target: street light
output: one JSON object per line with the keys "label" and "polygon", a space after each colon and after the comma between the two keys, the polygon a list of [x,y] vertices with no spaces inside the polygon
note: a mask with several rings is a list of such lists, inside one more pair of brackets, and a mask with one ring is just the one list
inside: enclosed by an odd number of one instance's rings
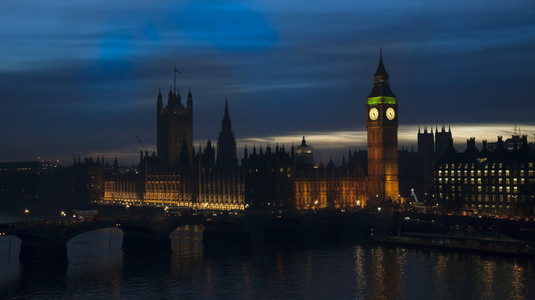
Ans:
{"label": "street light", "polygon": [[30,209],[26,209],[24,210],[25,218],[26,223],[28,220],[28,216],[30,211],[28,210]]}

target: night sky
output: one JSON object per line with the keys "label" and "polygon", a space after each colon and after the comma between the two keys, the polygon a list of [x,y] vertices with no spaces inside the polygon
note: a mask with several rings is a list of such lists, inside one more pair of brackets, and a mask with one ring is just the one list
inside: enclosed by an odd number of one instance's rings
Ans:
{"label": "night sky", "polygon": [[299,144],[304,134],[315,149],[315,159],[339,161],[347,149],[365,149],[366,98],[371,89],[382,45],[384,62],[399,103],[399,146],[415,146],[418,126],[450,125],[458,150],[464,150],[465,139],[474,135],[478,143],[485,138],[494,141],[497,135],[511,136],[515,123],[531,141],[535,141],[535,1],[478,0],[474,1],[364,1],[281,1],[88,1],[84,4],[50,0],[46,1],[1,1],[0,9],[0,161],[47,160],[69,165],[74,157],[103,156],[111,161],[116,155],[122,164],[136,163],[140,148],[136,135],[148,149],[156,149],[156,97],[160,87],[166,103],[175,63],[182,74],[177,76],[177,86],[184,100],[190,86],[194,102],[194,133],[195,147],[209,139],[216,142],[227,99],[240,154],[244,144],[253,145]]}

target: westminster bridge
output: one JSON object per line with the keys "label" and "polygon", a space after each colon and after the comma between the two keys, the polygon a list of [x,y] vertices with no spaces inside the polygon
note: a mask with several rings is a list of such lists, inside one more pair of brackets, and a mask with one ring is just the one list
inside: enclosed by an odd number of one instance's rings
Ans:
{"label": "westminster bridge", "polygon": [[50,262],[67,264],[67,244],[75,236],[95,230],[115,227],[123,231],[122,249],[126,253],[169,253],[171,249],[171,233],[182,226],[191,225],[203,225],[203,242],[225,242],[238,243],[254,241],[267,242],[274,241],[292,241],[305,240],[314,236],[319,236],[325,239],[336,237],[355,239],[369,239],[379,235],[396,235],[405,232],[440,234],[460,230],[466,234],[476,231],[486,234],[507,235],[516,239],[535,242],[535,219],[517,220],[429,214],[420,214],[397,212],[372,213],[363,211],[310,211],[308,212],[296,212],[253,214],[232,214],[221,212],[212,212],[194,215],[162,217],[147,217],[103,219],[96,221],[74,222],[23,222],[0,224],[0,236],[17,236],[21,241],[19,257],[21,263],[32,262]]}
{"label": "westminster bridge", "polygon": [[377,215],[360,212],[322,211],[305,212],[253,214],[234,214],[219,212],[212,212],[203,214],[179,216],[159,217],[113,218],[81,222],[23,222],[0,224],[0,236],[17,236],[21,241],[19,257],[21,263],[46,262],[67,263],[67,244],[73,238],[81,234],[95,230],[116,227],[123,231],[122,249],[126,253],[171,252],[170,234],[179,227],[190,225],[203,225],[203,241],[224,240],[234,242],[247,242],[253,240],[263,240],[275,237],[279,239],[294,240],[308,237],[311,233],[329,235],[335,233],[340,235],[357,236],[364,238],[373,233],[378,219]]}

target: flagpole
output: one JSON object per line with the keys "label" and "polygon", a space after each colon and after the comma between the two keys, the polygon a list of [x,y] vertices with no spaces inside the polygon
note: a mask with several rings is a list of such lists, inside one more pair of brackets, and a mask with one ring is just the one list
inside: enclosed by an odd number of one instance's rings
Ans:
{"label": "flagpole", "polygon": [[176,98],[176,65],[174,65],[173,74],[174,72],[174,94]]}

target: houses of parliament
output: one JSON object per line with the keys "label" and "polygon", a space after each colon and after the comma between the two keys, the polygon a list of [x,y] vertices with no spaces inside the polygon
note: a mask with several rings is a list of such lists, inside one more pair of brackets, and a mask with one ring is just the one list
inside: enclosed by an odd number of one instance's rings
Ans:
{"label": "houses of parliament", "polygon": [[226,101],[217,146],[208,140],[204,148],[193,148],[193,97],[190,89],[184,104],[179,92],[169,91],[166,105],[160,90],[157,97],[156,109],[157,119],[157,153],[141,152],[138,170],[125,172],[115,167],[104,178],[104,195],[98,202],[104,204],[118,203],[125,204],[167,206],[186,206],[198,209],[259,211],[272,210],[346,209],[377,206],[386,201],[400,202],[398,163],[398,106],[396,98],[389,85],[389,77],[384,65],[381,53],[371,92],[363,104],[362,117],[366,117],[368,151],[349,152],[340,165],[336,167],[332,160],[325,164],[313,165],[313,148],[308,145],[304,136],[300,145],[289,149],[284,146],[244,147],[242,159],[237,158],[236,142],[228,106]]}

